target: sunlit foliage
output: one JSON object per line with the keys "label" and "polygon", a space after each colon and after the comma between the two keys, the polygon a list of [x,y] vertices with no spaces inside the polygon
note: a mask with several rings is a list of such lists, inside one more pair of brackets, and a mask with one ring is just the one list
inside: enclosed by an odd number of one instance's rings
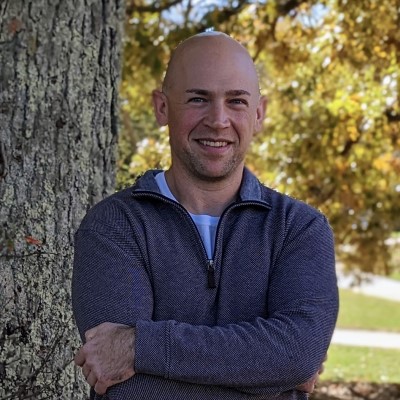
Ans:
{"label": "sunlit foliage", "polygon": [[185,37],[211,27],[228,33],[248,47],[258,67],[262,91],[269,99],[268,116],[264,130],[254,141],[247,163],[266,184],[318,207],[327,215],[334,229],[340,258],[348,267],[389,274],[391,267],[389,260],[390,249],[384,242],[400,224],[400,110],[399,101],[400,79],[400,0],[322,1],[269,1],[256,3],[243,1],[207,2],[177,0],[168,2],[135,1],[128,4],[122,111],[123,133],[120,145],[120,164],[119,179],[121,186],[126,184],[146,168],[165,168],[168,164],[168,134],[156,127],[151,108],[151,90],[159,86],[171,50]]}

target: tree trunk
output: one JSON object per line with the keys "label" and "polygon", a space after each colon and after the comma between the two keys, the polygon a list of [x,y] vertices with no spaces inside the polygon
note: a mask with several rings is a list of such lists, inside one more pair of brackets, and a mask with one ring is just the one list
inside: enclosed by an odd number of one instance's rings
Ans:
{"label": "tree trunk", "polygon": [[0,0],[0,283],[0,399],[85,399],[88,391],[80,372],[73,366],[73,356],[79,342],[72,317],[70,288],[74,233],[87,209],[113,190],[118,121],[118,87],[120,76],[121,37],[124,13],[123,0]]}

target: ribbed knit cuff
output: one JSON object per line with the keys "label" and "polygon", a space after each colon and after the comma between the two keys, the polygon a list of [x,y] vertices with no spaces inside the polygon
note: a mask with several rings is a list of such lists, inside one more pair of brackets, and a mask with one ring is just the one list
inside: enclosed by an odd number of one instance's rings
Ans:
{"label": "ribbed knit cuff", "polygon": [[135,356],[134,369],[136,373],[143,373],[155,375],[168,378],[169,361],[169,321],[161,321],[157,322],[146,320],[139,320],[136,324],[135,351]]}

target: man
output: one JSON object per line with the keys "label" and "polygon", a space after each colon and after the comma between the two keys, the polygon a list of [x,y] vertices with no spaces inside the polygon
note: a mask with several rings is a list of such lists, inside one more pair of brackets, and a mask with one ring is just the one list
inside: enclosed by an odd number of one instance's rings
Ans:
{"label": "man", "polygon": [[131,188],[122,191],[97,204],[85,218],[77,234],[73,282],[73,306],[80,333],[86,343],[76,355],[76,363],[81,366],[86,380],[92,387],[92,398],[124,399],[188,400],[201,399],[306,399],[313,386],[329,345],[337,316],[338,304],[332,232],[324,216],[309,206],[265,187],[244,167],[245,155],[254,134],[261,129],[267,101],[260,96],[257,74],[249,54],[240,44],[225,34],[213,32],[193,36],[177,47],[169,64],[162,89],[152,94],[157,123],[169,126],[172,164],[168,172],[149,171]]}

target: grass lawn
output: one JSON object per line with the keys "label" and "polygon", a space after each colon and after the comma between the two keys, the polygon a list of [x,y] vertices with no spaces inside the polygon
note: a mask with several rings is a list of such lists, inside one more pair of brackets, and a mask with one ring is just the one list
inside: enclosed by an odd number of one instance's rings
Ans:
{"label": "grass lawn", "polygon": [[328,359],[325,365],[325,371],[321,376],[321,380],[340,381],[363,381],[383,383],[385,382],[394,383],[400,383],[400,370],[399,366],[400,354],[400,350],[383,349],[360,347],[355,347],[336,345],[331,345],[328,355]]}
{"label": "grass lawn", "polygon": [[396,271],[394,272],[390,275],[391,280],[392,279],[399,280],[400,282],[400,271]]}
{"label": "grass lawn", "polygon": [[400,245],[396,244],[391,247],[391,258],[390,263],[392,267],[392,271],[390,275],[390,278],[398,280],[400,280]]}
{"label": "grass lawn", "polygon": [[[400,350],[345,346],[335,344],[330,347],[324,373],[321,376],[321,380],[340,381],[359,381],[400,383],[400,370],[399,366]],[[400,332],[400,303],[356,293],[346,289],[340,289],[340,309],[337,327],[344,328]]]}
{"label": "grass lawn", "polygon": [[399,302],[382,299],[352,292],[352,290],[340,289],[340,308],[337,326],[340,328],[347,328],[371,330],[378,330],[396,332],[400,332],[400,304]]}

